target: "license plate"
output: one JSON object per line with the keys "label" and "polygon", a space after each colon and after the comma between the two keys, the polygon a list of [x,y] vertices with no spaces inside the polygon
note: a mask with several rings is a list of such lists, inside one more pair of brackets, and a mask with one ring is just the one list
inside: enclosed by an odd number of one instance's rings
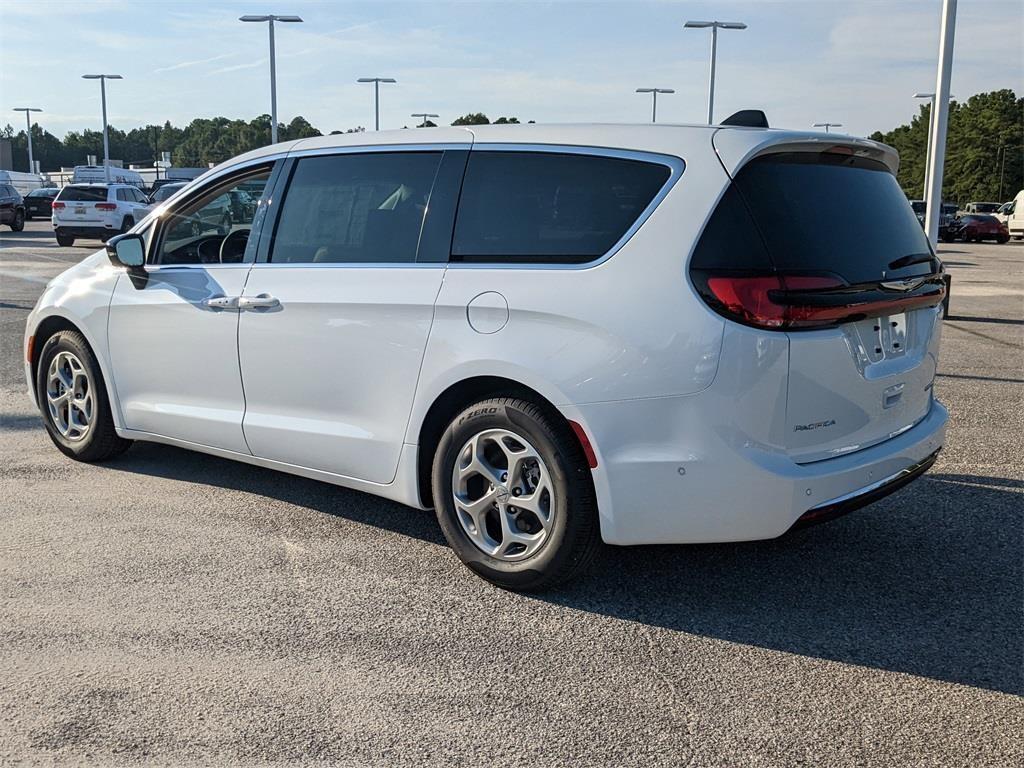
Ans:
{"label": "license plate", "polygon": [[75,210],[75,214],[78,215],[85,215],[86,211],[85,207],[83,206],[81,207],[76,207]]}

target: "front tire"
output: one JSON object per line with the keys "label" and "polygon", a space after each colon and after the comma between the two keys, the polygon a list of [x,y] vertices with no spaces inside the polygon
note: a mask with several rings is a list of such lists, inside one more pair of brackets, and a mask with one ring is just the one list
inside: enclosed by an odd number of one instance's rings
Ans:
{"label": "front tire", "polygon": [[116,433],[100,368],[91,349],[83,336],[76,331],[62,331],[47,339],[40,353],[37,370],[36,395],[46,429],[55,446],[68,457],[82,462],[100,462],[122,454],[132,442],[121,438]]}
{"label": "front tire", "polygon": [[25,221],[25,213],[22,211],[16,211],[14,219],[10,225],[11,231],[19,232],[24,229]]}
{"label": "front tire", "polygon": [[460,560],[478,575],[501,588],[522,591],[539,591],[566,581],[583,572],[601,546],[595,495],[585,456],[575,436],[561,418],[523,399],[493,398],[471,404],[451,421],[434,454],[432,488],[438,520],[446,539]]}

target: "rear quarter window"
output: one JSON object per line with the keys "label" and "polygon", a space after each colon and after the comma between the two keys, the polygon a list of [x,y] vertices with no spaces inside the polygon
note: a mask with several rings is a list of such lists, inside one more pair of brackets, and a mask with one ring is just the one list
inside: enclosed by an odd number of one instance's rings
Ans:
{"label": "rear quarter window", "polygon": [[669,166],[656,163],[596,155],[570,153],[474,150],[470,154],[459,204],[452,249],[452,261],[487,263],[556,263],[575,264],[593,261],[608,252],[639,218],[672,175]]}

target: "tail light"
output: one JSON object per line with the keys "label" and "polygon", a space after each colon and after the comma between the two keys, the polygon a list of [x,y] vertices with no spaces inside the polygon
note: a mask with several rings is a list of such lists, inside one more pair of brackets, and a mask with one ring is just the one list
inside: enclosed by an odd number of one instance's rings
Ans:
{"label": "tail light", "polygon": [[60,210],[65,208],[65,203],[58,201],[54,201],[51,205],[52,209],[56,210]]}
{"label": "tail light", "polygon": [[113,211],[117,209],[117,205],[114,203],[105,202],[95,204],[95,208],[99,210],[108,211]]}
{"label": "tail light", "polygon": [[831,327],[845,322],[939,304],[945,297],[945,285],[937,275],[921,278],[919,282],[891,288],[878,284],[851,286],[833,277],[776,274],[762,275],[741,275],[694,273],[695,283],[706,303],[725,317],[750,326],[774,330],[795,330]]}

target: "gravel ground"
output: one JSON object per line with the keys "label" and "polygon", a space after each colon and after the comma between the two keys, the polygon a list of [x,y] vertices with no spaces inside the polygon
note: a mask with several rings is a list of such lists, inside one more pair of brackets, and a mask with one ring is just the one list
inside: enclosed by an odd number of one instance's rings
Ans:
{"label": "gravel ground", "polygon": [[951,318],[946,324],[937,393],[952,412],[947,448],[926,477],[883,501],[840,520],[765,543],[607,550],[590,578],[558,592],[530,597],[496,591],[463,568],[445,545],[431,515],[344,489],[167,447],[139,444],[117,461],[97,467],[72,463],[52,448],[24,391],[20,364],[23,321],[46,281],[95,247],[58,248],[46,222],[30,222],[25,232],[0,236],[0,764],[269,764],[295,762],[347,765],[880,766],[1007,766],[1024,761],[1024,568],[1024,451],[1024,244],[942,246],[955,280]]}

